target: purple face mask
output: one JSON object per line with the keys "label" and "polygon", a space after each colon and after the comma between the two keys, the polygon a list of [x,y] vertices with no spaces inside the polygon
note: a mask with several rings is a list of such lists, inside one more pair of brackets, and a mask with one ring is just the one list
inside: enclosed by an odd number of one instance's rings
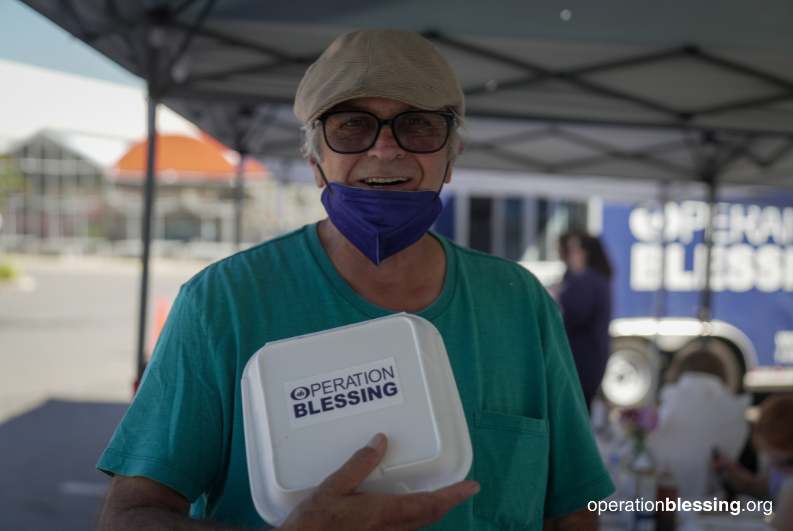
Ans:
{"label": "purple face mask", "polygon": [[441,213],[443,206],[439,196],[440,191],[394,191],[360,188],[329,182],[325,179],[326,187],[321,196],[321,200],[332,223],[348,240],[376,265],[418,241],[429,229]]}

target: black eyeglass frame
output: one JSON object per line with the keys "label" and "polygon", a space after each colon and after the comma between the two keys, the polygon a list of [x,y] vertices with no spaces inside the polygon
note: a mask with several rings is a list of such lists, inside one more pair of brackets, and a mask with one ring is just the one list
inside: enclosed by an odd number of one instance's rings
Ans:
{"label": "black eyeglass frame", "polygon": [[[326,144],[333,152],[340,154],[358,154],[363,153],[369,150],[375,145],[384,125],[388,125],[391,129],[392,134],[395,140],[401,149],[410,153],[421,154],[429,154],[438,152],[446,146],[451,135],[452,129],[456,124],[456,114],[446,111],[433,111],[411,110],[399,113],[389,119],[382,119],[373,113],[365,110],[347,109],[349,110],[339,110],[326,112],[317,119],[322,125],[323,136]],[[370,144],[366,147],[362,149],[354,151],[339,151],[333,148],[329,142],[325,125],[327,118],[330,116],[345,113],[359,113],[368,115],[374,118],[378,126],[376,132]],[[392,124],[401,117],[407,114],[415,114],[415,113],[440,115],[445,118],[447,125],[446,135],[440,146],[436,149],[428,151],[418,151],[410,149],[404,146],[395,132]]]}

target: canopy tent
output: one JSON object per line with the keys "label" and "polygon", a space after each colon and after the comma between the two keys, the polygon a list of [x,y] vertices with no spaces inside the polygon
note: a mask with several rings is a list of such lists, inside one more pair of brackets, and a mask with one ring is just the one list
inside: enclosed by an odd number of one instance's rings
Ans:
{"label": "canopy tent", "polygon": [[[793,109],[793,5],[787,0],[761,0],[750,7],[742,0],[662,2],[627,0],[554,2],[509,0],[495,4],[441,0],[365,0],[265,2],[238,0],[84,0],[78,1],[22,0],[37,11],[132,72],[146,79],[152,102],[161,101],[242,154],[276,157],[298,157],[299,127],[291,113],[292,98],[303,71],[335,36],[352,28],[387,27],[420,31],[433,41],[457,71],[467,96],[466,149],[457,166],[537,173],[678,181],[701,181],[709,186],[711,201],[715,200],[717,182],[793,186]],[[144,268],[139,345],[143,346],[148,247],[144,241]],[[153,200],[153,168],[151,164],[147,205]],[[709,308],[709,288],[705,288],[704,307]]]}
{"label": "canopy tent", "polygon": [[75,1],[24,0],[27,4],[134,73],[148,80],[154,95],[229,146],[249,154],[298,157],[299,133],[290,109],[296,86],[306,67],[334,37],[351,27],[391,27],[422,31],[455,66],[467,95],[467,149],[458,164],[463,167],[672,180],[702,179],[703,156],[719,152],[713,161],[721,182],[755,183],[760,179],[787,186],[793,165],[793,41],[789,29],[793,19],[793,6],[787,0],[764,0],[750,8],[741,0],[665,3],[612,0],[595,4],[585,1],[500,2],[496,8],[483,2],[370,0],[259,2],[240,0],[89,0]]}

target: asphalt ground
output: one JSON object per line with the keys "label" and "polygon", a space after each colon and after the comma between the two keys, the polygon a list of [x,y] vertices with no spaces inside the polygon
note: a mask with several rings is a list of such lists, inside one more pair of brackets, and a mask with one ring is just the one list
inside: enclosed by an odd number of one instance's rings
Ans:
{"label": "asphalt ground", "polygon": [[[140,274],[140,263],[130,259],[106,258],[7,256],[23,274],[19,283],[0,285],[0,529],[19,531],[54,529],[69,531],[94,529],[108,479],[93,466],[131,398],[136,365],[135,361]],[[157,304],[172,300],[181,284],[204,266],[204,262],[154,261],[150,285],[151,317]]]}

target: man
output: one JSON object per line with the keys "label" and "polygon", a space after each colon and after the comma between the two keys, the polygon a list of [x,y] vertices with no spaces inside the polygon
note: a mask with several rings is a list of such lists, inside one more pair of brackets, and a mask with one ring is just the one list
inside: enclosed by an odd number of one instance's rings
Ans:
{"label": "man", "polygon": [[597,453],[587,421],[586,408],[556,306],[533,276],[513,263],[464,249],[428,231],[440,212],[440,188],[449,181],[459,146],[457,129],[464,116],[463,95],[453,70],[428,41],[414,33],[374,30],[347,34],[337,39],[307,71],[297,91],[294,109],[306,132],[305,149],[330,218],[218,262],[182,286],[136,398],[97,466],[114,476],[102,518],[103,530],[267,528],[252,505],[247,473],[239,392],[241,372],[251,355],[266,342],[358,322],[400,311],[413,312],[431,321],[444,337],[472,437],[474,456],[470,479],[433,492],[389,496],[357,493],[357,488],[387,452],[387,438],[379,433],[335,472],[280,526],[284,531],[414,529],[435,524],[437,530],[538,529],[544,524],[579,530],[595,530],[593,516],[584,510],[588,501],[607,497],[614,489]]}

